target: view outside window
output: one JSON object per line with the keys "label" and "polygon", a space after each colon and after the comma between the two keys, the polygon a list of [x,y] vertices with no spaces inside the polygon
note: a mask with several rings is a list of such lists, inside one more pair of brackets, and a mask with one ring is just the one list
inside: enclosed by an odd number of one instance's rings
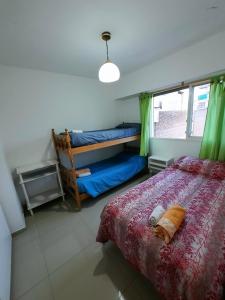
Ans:
{"label": "view outside window", "polygon": [[203,85],[194,87],[193,109],[192,122],[192,136],[202,136],[203,134],[206,116],[207,112],[209,96],[210,86],[210,84],[207,84]]}
{"label": "view outside window", "polygon": [[[186,138],[186,130],[187,122],[186,124],[188,107],[189,92],[189,88],[181,89],[181,90],[154,97],[154,137],[165,138]],[[196,119],[197,121],[197,114]]]}

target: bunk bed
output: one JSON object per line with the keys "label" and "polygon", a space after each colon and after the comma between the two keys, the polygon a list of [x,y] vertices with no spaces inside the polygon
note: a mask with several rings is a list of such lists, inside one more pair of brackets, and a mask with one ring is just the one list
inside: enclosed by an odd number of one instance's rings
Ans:
{"label": "bunk bed", "polygon": [[[76,155],[86,152],[105,148],[140,140],[140,127],[130,124],[131,125],[122,124],[116,128],[104,130],[81,132],[75,132],[66,130],[62,133],[58,134],[52,128],[52,137],[58,160],[59,160],[60,168],[65,189],[71,193],[79,209],[81,208],[81,202],[86,199],[92,197],[94,198],[106,191],[128,180],[141,171],[146,167],[146,158],[142,157],[135,153],[123,152],[111,158],[83,167],[84,168],[89,168],[91,172],[91,175],[84,177],[77,177],[77,170],[75,162]],[[65,166],[62,158],[63,156],[68,158],[69,165]]]}

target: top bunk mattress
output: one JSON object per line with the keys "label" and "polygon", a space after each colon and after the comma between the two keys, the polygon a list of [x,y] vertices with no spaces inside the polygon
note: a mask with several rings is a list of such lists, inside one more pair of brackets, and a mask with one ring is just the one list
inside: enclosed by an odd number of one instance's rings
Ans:
{"label": "top bunk mattress", "polygon": [[93,131],[75,132],[70,132],[71,143],[71,147],[77,147],[82,146],[99,143],[107,141],[119,139],[128,137],[140,134],[141,130],[141,128],[140,124],[132,125],[130,125],[130,127],[123,127],[121,126],[126,126],[122,124],[115,128],[102,130]]}

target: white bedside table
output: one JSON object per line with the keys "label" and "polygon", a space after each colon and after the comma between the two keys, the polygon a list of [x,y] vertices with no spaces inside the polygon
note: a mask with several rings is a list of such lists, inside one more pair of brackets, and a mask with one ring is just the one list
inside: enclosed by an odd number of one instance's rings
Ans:
{"label": "white bedside table", "polygon": [[148,166],[150,174],[153,174],[161,171],[172,164],[174,162],[174,158],[169,157],[155,156],[149,156],[148,159]]}
{"label": "white bedside table", "polygon": [[[36,164],[28,165],[16,168],[16,171],[20,179],[20,183],[22,187],[26,202],[28,211],[33,215],[33,211],[32,209],[59,197],[63,197],[62,198],[64,202],[64,194],[62,184],[58,163],[56,160],[48,160],[50,161],[41,162]],[[56,174],[57,182],[57,188],[45,191],[37,194],[29,198],[26,185],[30,183],[48,176],[52,176]]]}

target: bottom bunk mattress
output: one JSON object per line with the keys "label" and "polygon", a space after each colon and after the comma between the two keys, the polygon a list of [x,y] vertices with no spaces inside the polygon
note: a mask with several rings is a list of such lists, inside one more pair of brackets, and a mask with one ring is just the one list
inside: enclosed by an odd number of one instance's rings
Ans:
{"label": "bottom bunk mattress", "polygon": [[145,157],[142,157],[136,154],[122,152],[115,156],[111,158],[89,165],[84,167],[90,169],[91,175],[84,177],[77,178],[77,183],[80,193],[86,193],[93,197],[96,197],[112,188],[117,186],[123,183],[131,178],[145,168],[147,161]]}

